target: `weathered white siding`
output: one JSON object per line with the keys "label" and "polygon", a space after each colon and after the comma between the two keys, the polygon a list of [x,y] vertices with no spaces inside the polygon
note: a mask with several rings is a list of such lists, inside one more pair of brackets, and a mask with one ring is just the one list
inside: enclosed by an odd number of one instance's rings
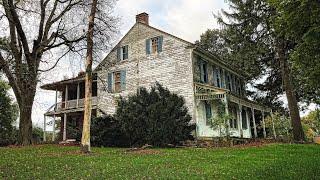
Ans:
{"label": "weathered white siding", "polygon": [[[157,81],[166,87],[171,91],[176,93],[184,97],[190,113],[194,119],[194,100],[193,83],[192,60],[191,55],[192,49],[188,48],[189,43],[157,30],[141,23],[137,23],[120,42],[117,47],[128,45],[129,47],[129,58],[123,61],[117,62],[117,52],[115,48],[98,67],[98,95],[99,99],[98,106],[105,113],[113,114],[116,109],[116,100],[120,95],[124,97],[130,94],[136,93],[137,87],[144,87],[148,88]],[[109,93],[107,90],[107,73],[126,69],[126,90],[120,93]],[[162,53],[146,55],[146,39],[161,36],[163,37]]]}

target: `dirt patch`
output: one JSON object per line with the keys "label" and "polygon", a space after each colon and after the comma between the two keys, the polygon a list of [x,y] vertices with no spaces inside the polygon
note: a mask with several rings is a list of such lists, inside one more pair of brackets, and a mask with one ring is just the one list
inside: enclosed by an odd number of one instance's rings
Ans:
{"label": "dirt patch", "polygon": [[125,151],[125,154],[130,154],[145,155],[156,155],[161,154],[163,153],[159,150],[151,149],[137,149],[131,150],[133,149],[129,149]]}

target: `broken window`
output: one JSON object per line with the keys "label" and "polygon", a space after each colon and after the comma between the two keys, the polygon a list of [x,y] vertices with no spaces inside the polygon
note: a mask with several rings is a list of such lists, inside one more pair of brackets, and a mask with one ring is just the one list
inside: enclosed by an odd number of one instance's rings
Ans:
{"label": "broken window", "polygon": [[117,49],[117,57],[118,61],[119,61],[123,60],[128,59],[128,45],[120,47]]}
{"label": "broken window", "polygon": [[209,125],[211,125],[212,112],[211,105],[208,101],[205,101],[205,105],[206,119],[206,123],[207,127]]}

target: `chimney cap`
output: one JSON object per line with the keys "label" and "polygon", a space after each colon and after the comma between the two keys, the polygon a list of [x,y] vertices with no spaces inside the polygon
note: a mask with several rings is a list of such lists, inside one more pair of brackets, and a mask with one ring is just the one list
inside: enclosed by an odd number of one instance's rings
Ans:
{"label": "chimney cap", "polygon": [[143,23],[149,25],[149,17],[148,13],[144,12],[143,13],[137,14],[136,16],[136,20],[137,24],[138,22]]}

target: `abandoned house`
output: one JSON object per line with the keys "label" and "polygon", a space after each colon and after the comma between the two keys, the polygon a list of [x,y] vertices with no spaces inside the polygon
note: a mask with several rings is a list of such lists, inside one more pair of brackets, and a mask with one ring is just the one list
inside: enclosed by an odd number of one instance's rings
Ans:
{"label": "abandoned house", "polygon": [[[158,82],[171,91],[179,95],[184,97],[187,106],[192,117],[192,123],[196,123],[196,130],[195,134],[196,138],[208,138],[220,136],[220,132],[211,127],[210,119],[217,114],[219,102],[223,102],[225,110],[233,117],[229,124],[231,136],[242,138],[263,138],[271,131],[265,127],[265,116],[271,113],[271,109],[258,104],[248,99],[245,93],[245,77],[240,69],[235,69],[215,55],[196,46],[192,43],[153,27],[149,25],[149,17],[147,13],[141,13],[136,16],[136,22],[133,26],[127,33],[94,70],[94,75],[92,101],[93,115],[98,116],[115,113],[117,106],[117,100],[120,96],[125,97],[136,92],[138,87],[149,87],[156,82]],[[77,77],[43,85],[41,89],[56,91],[56,103],[45,113],[45,117],[50,117],[54,122],[59,120],[61,125],[60,128],[61,140],[65,141],[74,138],[67,131],[67,125],[71,124],[81,127],[83,116],[84,94],[84,74],[80,73]],[[58,93],[61,95],[58,99]],[[57,102],[60,98],[61,102]]]}

